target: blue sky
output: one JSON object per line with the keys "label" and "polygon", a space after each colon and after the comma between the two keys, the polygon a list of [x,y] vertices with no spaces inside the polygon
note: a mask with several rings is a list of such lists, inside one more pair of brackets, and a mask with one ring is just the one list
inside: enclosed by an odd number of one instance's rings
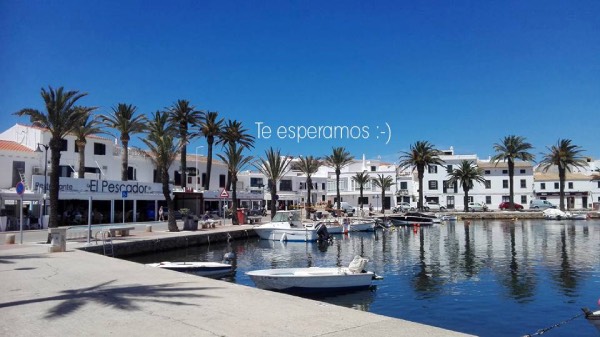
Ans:
{"label": "blue sky", "polygon": [[[188,99],[199,109],[219,112],[225,118],[241,120],[254,136],[259,136],[257,123],[272,128],[270,138],[257,139],[254,155],[262,155],[270,145],[289,155],[329,155],[333,146],[344,146],[354,155],[393,161],[416,140],[428,140],[442,150],[454,146],[456,154],[478,154],[482,159],[493,154],[492,145],[510,133],[523,136],[534,145],[537,158],[560,138],[568,138],[585,149],[587,155],[600,159],[598,130],[600,122],[600,1],[451,1],[173,1],[0,1],[0,94],[1,130],[28,120],[11,115],[23,107],[43,109],[40,88],[51,85],[90,93],[80,103],[98,107],[103,114],[120,102],[136,105],[141,113],[150,113],[170,105],[178,99]],[[330,126],[347,126],[352,135],[328,140]],[[291,137],[289,131],[300,126],[311,132],[303,139]],[[192,152],[205,141],[194,140],[187,151]],[[289,132],[277,134],[279,126]]]}

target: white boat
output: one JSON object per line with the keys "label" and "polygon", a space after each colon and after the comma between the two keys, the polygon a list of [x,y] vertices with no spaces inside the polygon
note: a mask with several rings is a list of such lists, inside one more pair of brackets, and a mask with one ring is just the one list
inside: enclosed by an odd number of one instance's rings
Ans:
{"label": "white boat", "polygon": [[183,272],[192,273],[200,276],[215,277],[220,277],[225,276],[233,272],[233,268],[232,264],[223,263],[217,262],[172,262],[164,261],[166,262],[154,263],[146,264],[147,266],[166,269]]}
{"label": "white boat", "polygon": [[548,208],[542,212],[543,217],[546,219],[552,220],[556,220],[567,219],[568,217],[567,213],[564,212],[558,209],[552,208]]}
{"label": "white boat", "polygon": [[319,238],[318,226],[306,226],[301,221],[301,216],[299,211],[277,211],[271,222],[258,226],[253,227],[254,230],[261,239],[279,241],[299,241],[304,242],[317,241]]}
{"label": "white boat", "polygon": [[599,330],[600,330],[600,310],[596,311],[593,312],[586,308],[582,308],[583,311],[588,322],[594,326]]}
{"label": "white boat", "polygon": [[439,223],[442,221],[438,217],[434,215],[417,212],[409,212],[404,214],[398,215],[392,215],[388,217],[394,226],[417,225],[431,225],[435,223]]}
{"label": "white boat", "polygon": [[586,220],[588,219],[588,215],[584,213],[576,213],[566,212],[567,216],[567,219],[572,220]]}
{"label": "white boat", "polygon": [[375,220],[371,219],[351,219],[349,225],[349,231],[352,232],[370,232],[375,230]]}
{"label": "white boat", "polygon": [[371,286],[372,280],[378,278],[373,272],[365,271],[364,268],[368,260],[357,255],[348,267],[334,267],[324,268],[320,267],[271,269],[250,271],[245,273],[250,277],[257,287],[261,289],[278,291],[292,293],[326,293],[351,291],[367,289]]}

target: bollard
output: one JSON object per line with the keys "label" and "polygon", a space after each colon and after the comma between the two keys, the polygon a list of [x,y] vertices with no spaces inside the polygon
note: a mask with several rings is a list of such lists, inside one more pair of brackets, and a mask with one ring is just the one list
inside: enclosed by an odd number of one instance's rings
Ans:
{"label": "bollard", "polygon": [[146,225],[146,232],[152,232],[152,225]]}
{"label": "bollard", "polygon": [[66,236],[67,228],[49,228],[49,232],[51,236],[51,241],[50,246],[48,250],[50,253],[57,252],[66,252]]}
{"label": "bollard", "polygon": [[8,244],[15,244],[15,240],[16,238],[15,234],[7,234],[5,238],[5,243]]}

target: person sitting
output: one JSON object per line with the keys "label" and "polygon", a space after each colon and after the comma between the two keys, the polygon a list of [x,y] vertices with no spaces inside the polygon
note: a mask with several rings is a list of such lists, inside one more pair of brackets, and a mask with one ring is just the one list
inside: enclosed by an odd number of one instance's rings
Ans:
{"label": "person sitting", "polygon": [[210,218],[209,212],[207,210],[202,217],[202,220],[205,221],[209,220]]}

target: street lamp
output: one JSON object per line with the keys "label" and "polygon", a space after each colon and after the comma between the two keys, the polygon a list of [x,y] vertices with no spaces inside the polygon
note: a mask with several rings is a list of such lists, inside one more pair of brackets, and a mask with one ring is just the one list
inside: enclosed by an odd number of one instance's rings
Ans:
{"label": "street lamp", "polygon": [[196,192],[198,189],[198,154],[198,150],[199,148],[203,148],[205,146],[196,146],[196,150],[195,167],[196,171],[195,180],[195,186]]}
{"label": "street lamp", "polygon": [[49,145],[38,143],[37,150],[36,148],[35,152],[40,153],[42,152],[40,146],[44,147],[45,156],[44,159],[44,183],[43,192],[44,190],[43,197],[42,219],[40,221],[41,227],[44,228],[44,222],[43,224],[45,213],[46,205],[46,201],[47,179],[47,154],[49,147]]}

